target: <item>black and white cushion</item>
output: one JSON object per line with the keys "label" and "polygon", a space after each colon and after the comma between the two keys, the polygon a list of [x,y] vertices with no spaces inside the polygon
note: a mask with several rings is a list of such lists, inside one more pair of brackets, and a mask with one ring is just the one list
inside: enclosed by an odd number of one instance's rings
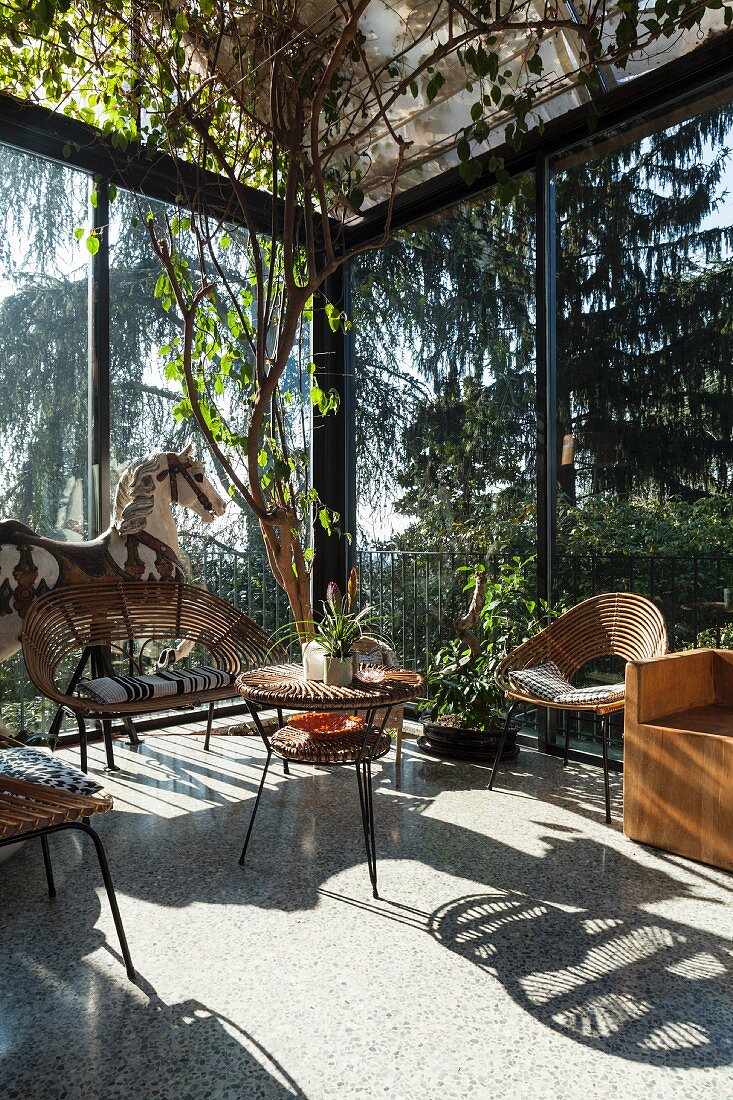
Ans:
{"label": "black and white cushion", "polygon": [[42,786],[87,796],[97,794],[103,787],[74,766],[58,759],[47,751],[31,747],[18,747],[0,751],[0,787],[4,776]]}
{"label": "black and white cushion", "polygon": [[614,702],[624,698],[625,686],[623,682],[605,686],[595,686],[580,688],[574,687],[562,674],[555,662],[549,661],[540,665],[521,670],[509,671],[510,682],[519,692],[540,699],[572,707]]}
{"label": "black and white cushion", "polygon": [[103,705],[128,703],[169,696],[177,696],[229,686],[234,680],[234,675],[228,671],[206,666],[198,666],[191,669],[162,671],[153,675],[137,676],[107,676],[94,679],[80,679],[77,689],[79,694]]}

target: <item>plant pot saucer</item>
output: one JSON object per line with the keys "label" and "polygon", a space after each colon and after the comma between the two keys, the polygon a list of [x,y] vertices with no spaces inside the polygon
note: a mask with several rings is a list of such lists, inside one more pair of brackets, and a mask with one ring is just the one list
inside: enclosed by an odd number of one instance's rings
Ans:
{"label": "plant pot saucer", "polygon": [[[479,731],[453,726],[426,722],[423,726],[423,733],[417,740],[417,745],[420,750],[433,757],[490,762],[494,760],[499,741],[503,728],[503,723],[490,731]],[[517,726],[510,726],[501,759],[508,760],[517,756],[519,751],[516,741]]]}
{"label": "plant pot saucer", "polygon": [[[474,750],[457,746],[450,747],[444,746],[438,747],[427,739],[424,735],[420,735],[415,742],[420,751],[436,759],[446,758],[461,759],[472,762],[484,762],[489,763],[493,761],[495,754],[492,750],[480,749]],[[501,757],[502,761],[513,759],[519,754],[519,746],[515,743],[511,747],[507,747]]]}

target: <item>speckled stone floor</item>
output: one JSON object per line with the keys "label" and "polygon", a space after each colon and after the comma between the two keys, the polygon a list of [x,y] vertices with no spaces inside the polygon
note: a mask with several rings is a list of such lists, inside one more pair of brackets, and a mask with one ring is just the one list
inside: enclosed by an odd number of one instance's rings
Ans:
{"label": "speckled stone floor", "polygon": [[[486,768],[429,760],[408,743],[400,771],[390,758],[378,769],[375,796],[381,901],[371,896],[363,850],[355,778],[352,769],[271,771],[244,871],[236,863],[264,757],[257,739],[216,737],[207,756],[198,736],[151,736],[139,750],[116,747],[122,770],[110,784],[117,808],[100,822],[140,983],[127,982],[93,852],[70,834],[52,838],[59,897],[48,901],[39,844],[29,844],[0,867],[0,1094],[4,1100],[239,1097],[581,1098],[733,1097],[733,876],[634,845],[603,821],[601,773],[523,752],[488,793]],[[92,770],[102,767],[102,750],[92,748]]]}

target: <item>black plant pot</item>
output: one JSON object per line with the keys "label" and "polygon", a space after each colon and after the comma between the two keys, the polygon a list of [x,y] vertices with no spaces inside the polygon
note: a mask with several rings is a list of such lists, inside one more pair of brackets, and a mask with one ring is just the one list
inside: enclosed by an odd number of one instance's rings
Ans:
{"label": "black plant pot", "polygon": [[[504,719],[493,719],[485,730],[479,730],[428,722],[423,723],[423,733],[417,740],[418,748],[432,756],[481,761],[494,761],[504,726]],[[515,740],[519,729],[516,725],[510,725],[500,759],[507,760],[516,756],[520,750]]]}

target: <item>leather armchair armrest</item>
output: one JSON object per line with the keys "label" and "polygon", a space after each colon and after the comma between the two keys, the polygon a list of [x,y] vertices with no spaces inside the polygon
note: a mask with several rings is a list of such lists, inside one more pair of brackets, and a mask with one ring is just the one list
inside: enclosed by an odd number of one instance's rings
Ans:
{"label": "leather armchair armrest", "polygon": [[710,705],[716,701],[713,665],[715,650],[693,650],[648,660],[628,662],[626,669],[626,719],[637,724],[653,722],[656,718],[690,708]]}

